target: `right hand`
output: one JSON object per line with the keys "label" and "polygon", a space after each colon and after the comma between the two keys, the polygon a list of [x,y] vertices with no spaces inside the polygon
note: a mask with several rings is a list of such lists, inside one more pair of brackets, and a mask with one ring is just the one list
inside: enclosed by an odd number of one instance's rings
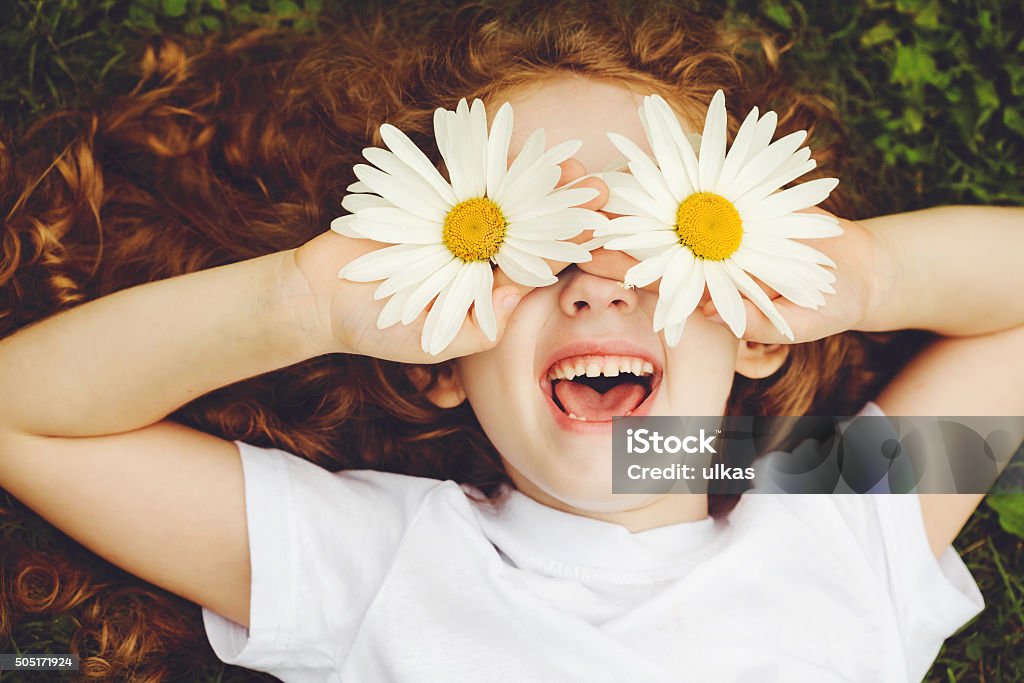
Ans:
{"label": "right hand", "polygon": [[[492,296],[497,326],[496,340],[491,343],[480,328],[473,307],[452,343],[436,356],[425,353],[421,347],[422,328],[430,305],[409,325],[398,323],[382,330],[376,327],[377,318],[387,299],[374,300],[373,295],[380,281],[363,283],[338,279],[337,274],[342,267],[359,256],[391,245],[371,240],[350,238],[329,230],[296,249],[294,261],[312,291],[317,302],[319,324],[330,329],[322,331],[332,341],[330,351],[362,355],[408,363],[431,364],[487,350],[499,343],[507,323],[520,299],[533,289],[513,281],[495,267]],[[608,189],[602,180],[591,178],[578,183],[577,187],[593,187],[600,195],[579,207],[597,210],[607,202]],[[563,163],[559,187],[587,173],[579,161],[571,159]],[[587,230],[569,241],[582,244],[592,238],[592,231]],[[556,276],[569,263],[546,260]]]}

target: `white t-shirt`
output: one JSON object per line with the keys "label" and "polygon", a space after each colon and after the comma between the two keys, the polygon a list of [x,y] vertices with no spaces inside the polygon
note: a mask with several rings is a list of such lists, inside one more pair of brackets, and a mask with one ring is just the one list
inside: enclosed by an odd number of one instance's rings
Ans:
{"label": "white t-shirt", "polygon": [[807,683],[921,681],[945,639],[982,610],[985,603],[974,579],[951,546],[937,562],[929,548],[916,495],[744,495],[726,519],[686,522],[630,534],[623,526],[554,510],[515,490],[499,515],[471,500],[457,483],[368,470],[332,473],[291,454],[237,442],[243,463],[252,574],[249,630],[203,608],[204,628],[221,661],[273,674],[286,682],[439,682],[588,683],[693,681],[767,683]]}

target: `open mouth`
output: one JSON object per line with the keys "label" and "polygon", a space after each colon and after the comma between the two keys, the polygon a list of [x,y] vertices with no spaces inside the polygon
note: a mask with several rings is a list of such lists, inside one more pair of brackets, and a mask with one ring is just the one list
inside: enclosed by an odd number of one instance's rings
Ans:
{"label": "open mouth", "polygon": [[632,356],[581,355],[563,359],[553,364],[547,371],[544,378],[544,391],[549,391],[552,402],[562,413],[575,420],[587,422],[607,422],[616,416],[628,416],[638,412],[652,396],[660,380],[661,371],[650,360]]}

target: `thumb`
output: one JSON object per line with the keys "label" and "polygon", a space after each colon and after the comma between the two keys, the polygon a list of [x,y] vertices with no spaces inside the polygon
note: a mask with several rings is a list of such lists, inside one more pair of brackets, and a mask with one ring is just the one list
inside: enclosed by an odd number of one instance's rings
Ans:
{"label": "thumb", "polygon": [[519,285],[505,285],[495,288],[492,294],[497,328],[496,342],[501,339],[509,320],[525,294],[530,288]]}

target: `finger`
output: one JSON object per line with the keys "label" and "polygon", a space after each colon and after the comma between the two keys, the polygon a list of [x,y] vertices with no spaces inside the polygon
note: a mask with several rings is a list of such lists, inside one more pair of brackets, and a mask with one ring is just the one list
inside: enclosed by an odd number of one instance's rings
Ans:
{"label": "finger", "polygon": [[562,173],[556,188],[560,188],[571,184],[576,188],[591,188],[597,191],[598,195],[592,199],[578,206],[578,207],[596,211],[603,207],[608,201],[609,189],[607,185],[602,179],[595,177],[583,178],[586,174],[586,169],[582,163],[572,157],[559,165]]}
{"label": "finger", "polygon": [[[591,252],[592,260],[577,266],[582,270],[591,274],[620,282],[625,281],[626,271],[641,262],[621,251],[607,250],[602,247]],[[659,280],[656,280],[642,288],[655,293],[658,293]]]}
{"label": "finger", "polygon": [[586,168],[577,158],[571,158],[559,164],[561,175],[556,187],[560,187],[564,185],[572,182],[586,174]]}
{"label": "finger", "polygon": [[490,349],[497,345],[502,338],[512,315],[523,295],[516,286],[501,286],[493,289],[491,303],[493,308],[496,327],[496,335],[494,341],[490,340],[484,332],[479,319],[479,312],[475,302],[471,307],[469,316],[464,320],[463,324],[453,342],[444,353],[450,357],[455,357],[467,355]]}
{"label": "finger", "polygon": [[517,293],[521,298],[534,289],[532,286],[524,285],[513,280],[504,273],[501,268],[494,268],[493,273],[494,289],[495,293],[499,289],[503,289],[508,293]]}
{"label": "finger", "polygon": [[[794,304],[784,298],[780,298],[773,302],[779,313],[790,326],[795,338],[791,340],[778,330],[772,322],[748,299],[744,298],[743,302],[747,323],[742,339],[752,342],[790,344],[816,340],[833,333],[833,330],[827,329],[828,321],[820,312]],[[709,302],[701,311],[712,321],[727,327],[726,323],[719,317],[713,303]],[[706,315],[710,309],[711,315]]]}

